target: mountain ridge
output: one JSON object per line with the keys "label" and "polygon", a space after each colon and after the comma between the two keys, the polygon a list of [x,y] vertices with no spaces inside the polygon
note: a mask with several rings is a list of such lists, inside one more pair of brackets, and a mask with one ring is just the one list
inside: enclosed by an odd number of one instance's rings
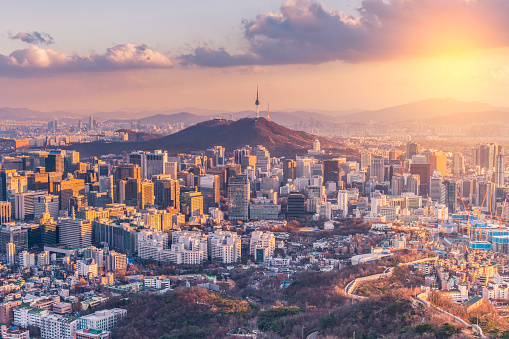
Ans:
{"label": "mountain ridge", "polygon": [[205,150],[217,145],[225,147],[227,152],[231,152],[235,149],[248,145],[252,146],[261,145],[265,146],[273,156],[294,156],[299,153],[305,153],[307,149],[311,149],[314,141],[318,139],[324,149],[332,149],[349,157],[358,157],[358,151],[326,138],[287,128],[264,118],[245,118],[236,121],[221,119],[208,120],[189,127],[176,133],[153,140],[142,142],[119,142],[113,143],[97,142],[72,145],[66,148],[79,151],[84,157],[88,156],[127,152],[135,150],[150,150],[159,149],[167,151],[169,154],[186,153],[193,151]]}

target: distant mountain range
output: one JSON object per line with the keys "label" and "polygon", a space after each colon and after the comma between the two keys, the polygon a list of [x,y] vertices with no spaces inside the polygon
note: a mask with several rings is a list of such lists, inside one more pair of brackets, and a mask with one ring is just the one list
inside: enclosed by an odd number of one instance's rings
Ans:
{"label": "distant mountain range", "polygon": [[483,112],[488,111],[509,112],[509,107],[498,107],[487,104],[475,102],[464,102],[449,98],[444,99],[429,99],[382,109],[378,110],[364,111],[341,116],[336,119],[337,121],[352,122],[359,122],[380,121],[391,122],[411,120],[422,120],[455,115],[455,118],[466,120],[460,116],[465,113]]}
{"label": "distant mountain range", "polygon": [[314,140],[319,139],[323,149],[331,149],[345,157],[358,157],[358,151],[328,139],[303,132],[290,129],[263,118],[245,118],[235,121],[219,119],[205,121],[187,128],[174,134],[157,139],[143,142],[118,142],[112,143],[98,142],[70,145],[69,149],[77,150],[85,157],[94,155],[117,154],[125,151],[162,149],[171,154],[186,152],[205,150],[217,145],[224,146],[228,152],[246,145],[254,146],[263,145],[275,156],[285,156],[294,157],[297,153],[301,154],[312,147]]}
{"label": "distant mountain range", "polygon": [[123,132],[128,134],[128,141],[138,142],[141,141],[148,141],[156,139],[163,137],[162,136],[158,134],[153,134],[146,132],[138,132],[128,129],[120,129],[116,131],[119,132]]}
{"label": "distant mountain range", "polygon": [[[504,113],[509,113],[509,107],[499,107],[483,103],[459,101],[451,98],[443,99],[428,99],[411,103],[375,110],[365,110],[357,112],[312,110],[287,110],[270,112],[270,120],[282,125],[298,128],[301,123],[338,123],[342,122],[353,123],[367,123],[371,121],[392,122],[433,119],[438,118],[458,120],[467,123],[473,119],[477,119],[476,113],[483,115],[487,111],[498,121],[506,121]],[[0,120],[7,119],[21,121],[32,120],[36,119],[46,121],[57,119],[61,121],[74,123],[78,120],[87,121],[90,114],[98,121],[102,121],[127,124],[131,122],[140,121],[145,124],[172,124],[181,123],[188,126],[201,122],[217,118],[221,113],[221,118],[233,120],[255,117],[256,113],[250,110],[235,112],[203,109],[190,107],[179,110],[174,109],[148,110],[134,112],[124,111],[101,112],[82,110],[46,112],[37,111],[24,108],[13,108],[5,107],[0,109]],[[267,117],[267,111],[263,110],[260,114],[261,117]]]}

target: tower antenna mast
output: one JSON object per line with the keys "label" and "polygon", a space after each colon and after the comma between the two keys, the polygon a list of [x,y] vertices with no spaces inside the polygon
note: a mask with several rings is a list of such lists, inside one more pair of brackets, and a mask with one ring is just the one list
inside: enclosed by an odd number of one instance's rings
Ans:
{"label": "tower antenna mast", "polygon": [[256,107],[256,118],[259,118],[259,108],[260,102],[258,96],[258,84],[257,86],[257,95],[255,103]]}

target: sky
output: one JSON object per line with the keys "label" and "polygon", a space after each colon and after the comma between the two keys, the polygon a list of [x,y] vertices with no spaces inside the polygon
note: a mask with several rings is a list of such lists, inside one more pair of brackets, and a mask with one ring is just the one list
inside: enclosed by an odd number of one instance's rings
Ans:
{"label": "sky", "polygon": [[484,102],[500,106],[509,106],[509,20],[509,2],[505,0],[291,0],[287,1],[267,0],[248,1],[230,0],[73,1],[69,0],[27,0],[22,3],[4,2],[0,16],[0,107],[25,107],[38,110],[152,110],[194,107],[229,111],[252,110],[258,85],[262,109],[270,102],[270,110],[297,109],[344,110],[381,108],[429,98],[453,97],[459,100]]}

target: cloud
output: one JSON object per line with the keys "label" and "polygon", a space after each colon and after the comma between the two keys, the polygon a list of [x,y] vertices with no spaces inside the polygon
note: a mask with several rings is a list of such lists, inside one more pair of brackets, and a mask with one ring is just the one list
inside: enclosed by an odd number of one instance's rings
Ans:
{"label": "cloud", "polygon": [[249,48],[247,52],[242,54],[232,54],[221,48],[216,50],[203,46],[196,48],[192,54],[180,56],[183,63],[209,67],[221,67],[247,65],[314,64],[338,60],[352,63],[399,59],[444,54],[455,54],[477,49],[504,47],[509,46],[509,22],[506,18],[509,11],[509,0],[364,0],[358,9],[358,17],[348,16],[338,11],[328,11],[319,1],[291,0],[283,3],[279,12],[259,14],[254,20],[243,21],[244,32]]}
{"label": "cloud", "polygon": [[54,43],[54,39],[53,38],[50,34],[35,31],[31,32],[19,32],[13,36],[11,32],[8,33],[10,39],[15,40],[17,39],[30,44],[45,45],[49,45]]}
{"label": "cloud", "polygon": [[58,73],[64,73],[88,71],[95,72],[120,70],[131,69],[154,68],[169,68],[173,66],[173,62],[166,56],[158,52],[151,50],[144,45],[124,44],[120,44],[108,49],[105,54],[99,54],[93,53],[89,55],[82,56],[75,54],[71,55],[55,51],[51,49],[46,49],[33,45],[26,49],[17,50],[6,56],[0,54],[0,76],[6,76],[17,77],[43,75]]}

